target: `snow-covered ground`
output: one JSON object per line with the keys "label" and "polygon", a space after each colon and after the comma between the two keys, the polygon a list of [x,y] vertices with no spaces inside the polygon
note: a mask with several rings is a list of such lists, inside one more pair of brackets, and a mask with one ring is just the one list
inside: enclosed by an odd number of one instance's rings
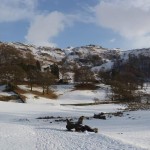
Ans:
{"label": "snow-covered ground", "polygon": [[8,96],[15,95],[15,93],[13,92],[4,92],[5,88],[6,90],[6,85],[0,85],[0,96]]}
{"label": "snow-covered ground", "polygon": [[53,90],[59,95],[58,100],[60,104],[72,104],[89,103],[93,103],[95,98],[96,98],[100,101],[102,101],[106,100],[107,96],[107,88],[109,87],[105,86],[104,88],[103,84],[100,89],[96,90],[75,90],[73,85],[66,85],[60,86],[62,85],[57,85]]}
{"label": "snow-covered ground", "polygon": [[55,120],[47,119],[35,119],[39,117],[50,116],[68,118],[73,117],[78,117],[82,115],[90,117],[94,115],[94,113],[107,112],[115,112],[120,111],[125,108],[125,106],[113,104],[98,105],[88,106],[63,106],[59,104],[69,103],[72,101],[77,103],[81,101],[87,102],[86,101],[90,102],[90,99],[94,97],[98,97],[102,94],[100,92],[96,92],[94,96],[94,91],[74,91],[72,87],[61,86],[56,88],[55,89],[59,95],[58,100],[49,100],[45,98],[35,99],[31,99],[35,96],[28,95],[27,103],[24,104],[20,103],[4,102],[0,102],[0,140],[1,150],[77,150],[75,149],[82,150],[141,150],[145,149],[146,150],[150,149],[150,130],[149,126],[150,122],[149,111],[143,111],[125,112],[122,117],[116,117],[114,116],[105,120],[96,119],[84,120],[83,123],[88,125],[99,129],[99,133],[92,133],[86,132],[82,133],[74,132],[67,132],[65,127],[67,122],[56,122]]}

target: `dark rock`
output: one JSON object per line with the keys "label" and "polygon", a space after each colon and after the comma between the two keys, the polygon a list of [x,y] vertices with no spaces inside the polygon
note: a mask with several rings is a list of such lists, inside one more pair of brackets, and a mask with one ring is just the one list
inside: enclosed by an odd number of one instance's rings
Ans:
{"label": "dark rock", "polygon": [[39,117],[36,119],[54,119],[56,117],[50,116],[47,116],[43,117]]}
{"label": "dark rock", "polygon": [[71,122],[71,121],[67,119],[67,121],[66,119],[67,123],[66,127],[68,131],[72,131],[72,129],[75,129],[76,132],[85,132],[83,131],[93,132],[97,133],[98,131],[98,129],[96,128],[92,128],[87,125],[83,125],[82,123],[83,123],[84,116],[81,116],[78,120],[77,122]]}
{"label": "dark rock", "polygon": [[122,117],[123,116],[123,112],[117,112],[113,114],[115,115],[113,116],[117,116]]}
{"label": "dark rock", "polygon": [[66,122],[66,119],[56,119],[55,122]]}
{"label": "dark rock", "polygon": [[104,113],[100,113],[98,114],[94,114],[93,118],[106,120],[106,115],[105,117]]}

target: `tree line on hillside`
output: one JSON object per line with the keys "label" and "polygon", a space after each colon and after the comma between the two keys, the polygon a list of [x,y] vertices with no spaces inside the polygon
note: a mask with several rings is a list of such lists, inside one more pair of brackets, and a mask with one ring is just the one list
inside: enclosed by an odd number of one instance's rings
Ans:
{"label": "tree line on hillside", "polygon": [[[50,85],[58,83],[66,83],[65,80],[69,79],[67,72],[73,72],[74,76],[74,83],[79,84],[86,85],[90,83],[94,84],[97,83],[103,83],[109,85],[112,91],[107,95],[111,100],[126,101],[130,101],[137,100],[141,97],[141,93],[137,92],[139,87],[143,88],[143,85],[146,80],[150,79],[150,61],[148,57],[141,55],[138,57],[129,54],[129,59],[127,62],[123,62],[118,56],[114,61],[114,65],[112,70],[106,71],[101,71],[97,73],[92,72],[90,66],[78,66],[77,64],[70,62],[70,64],[68,65],[65,57],[60,63],[51,65],[50,68],[46,68],[45,71],[42,71],[40,62],[34,58],[31,52],[26,52],[22,57],[22,53],[12,46],[1,44],[0,47],[0,83],[5,83],[11,88],[20,83],[24,83],[25,82],[29,84],[32,92],[33,85],[37,85],[41,86],[43,90],[43,94],[48,93]],[[94,55],[94,57],[90,57],[90,61],[94,62],[96,65],[96,60],[100,59]],[[61,79],[60,81],[59,74],[61,72]],[[97,62],[101,64],[101,59]]]}
{"label": "tree line on hillside", "polygon": [[[16,85],[20,83],[21,84],[25,82],[29,84],[30,86],[31,91],[32,91],[33,85],[37,85],[41,86],[43,90],[43,94],[48,93],[48,92],[50,85],[57,83],[68,83],[64,81],[66,80],[64,79],[68,80],[69,78],[66,73],[71,71],[74,72],[74,82],[79,83],[86,84],[90,82],[94,82],[95,81],[95,77],[93,72],[91,71],[89,67],[84,66],[79,68],[75,65],[74,64],[72,69],[71,69],[67,66],[63,65],[64,61],[60,62],[60,64],[55,64],[55,63],[49,67],[45,68],[44,71],[42,71],[40,62],[37,60],[35,60],[34,56],[29,52],[25,53],[22,57],[22,53],[15,48],[15,47],[3,44],[1,44],[0,47],[0,70],[1,68],[0,75],[0,83],[8,84],[9,88],[14,88],[15,86]],[[59,76],[59,72],[61,72],[62,77],[63,81],[60,82]],[[58,65],[61,66],[62,67],[58,67]]]}
{"label": "tree line on hillside", "polygon": [[122,60],[118,59],[115,61],[113,67],[111,71],[104,71],[106,72],[101,71],[99,72],[99,76],[101,79],[102,83],[109,85],[110,85],[111,91],[112,92],[108,94],[108,96],[111,100],[126,101],[137,101],[141,100],[143,93],[138,91],[139,87],[141,89],[143,89],[144,83],[149,81],[150,79],[150,61],[147,56],[139,55],[141,56],[137,57],[133,55],[129,55],[129,60],[126,62],[122,62]]}
{"label": "tree line on hillside", "polygon": [[37,59],[36,61],[34,57],[30,52],[25,53],[24,57],[23,55],[22,57],[22,53],[15,48],[15,47],[3,44],[1,44],[0,47],[0,83],[8,84],[6,85],[10,88],[14,88],[16,84],[26,82],[30,85],[32,91],[33,84],[36,84],[42,87],[43,91],[43,95],[46,91],[47,94],[49,91],[49,86],[55,82],[57,82],[56,81],[58,77],[58,68],[56,65],[52,65],[51,67],[51,71],[49,70],[45,71],[47,72],[42,72],[40,63]]}

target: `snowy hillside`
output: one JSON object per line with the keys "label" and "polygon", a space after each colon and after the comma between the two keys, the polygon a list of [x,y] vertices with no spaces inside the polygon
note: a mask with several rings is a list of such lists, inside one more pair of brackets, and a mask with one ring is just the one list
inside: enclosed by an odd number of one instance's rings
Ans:
{"label": "snowy hillside", "polygon": [[104,64],[106,64],[110,62],[112,60],[118,58],[120,54],[120,50],[116,49],[115,50],[111,50],[104,48],[100,46],[92,45],[87,45],[89,46],[84,46],[73,48],[66,49],[64,50],[67,56],[66,56],[68,64],[71,62],[78,64],[80,66],[88,66],[92,68],[92,67],[99,66],[104,67]]}
{"label": "snowy hillside", "polygon": [[150,48],[144,48],[142,49],[135,49],[127,51],[122,51],[121,54],[121,58],[125,60],[129,58],[129,54],[130,55],[138,57],[141,55],[148,57],[150,57]]}
{"label": "snowy hillside", "polygon": [[13,46],[22,52],[23,54],[29,51],[30,52],[35,56],[35,59],[40,60],[38,61],[43,62],[43,65],[50,64],[52,63],[61,61],[63,57],[64,58],[65,57],[65,53],[60,49],[59,48],[45,47],[38,47],[34,45],[29,45],[21,43],[5,43],[12,46]]}
{"label": "snowy hillside", "polygon": [[[51,90],[58,96],[57,99],[52,99],[34,94],[37,93],[42,93],[42,87],[33,87],[34,92],[30,92],[30,87],[22,84],[17,86],[24,91],[21,96],[25,97],[25,103],[21,103],[21,97],[15,93],[7,90],[5,85],[0,85],[0,140],[1,150],[52,150],[99,150],[146,150],[150,149],[150,134],[149,123],[150,125],[149,109],[145,109],[133,111],[129,111],[129,107],[126,105],[116,104],[109,101],[109,105],[107,100],[110,92],[110,88],[108,85],[100,84],[98,89],[94,90],[80,90],[75,89],[74,84],[62,85],[56,85],[51,87]],[[19,43],[4,43],[14,47],[21,52],[21,56],[26,57],[28,53],[32,53],[37,61],[38,59],[42,67],[46,67],[57,62],[60,68],[65,64],[67,69],[75,64],[78,66],[89,66],[93,71],[100,70],[110,70],[117,59],[125,63],[133,55],[137,57],[146,56],[148,60],[142,64],[145,68],[145,64],[149,65],[150,49],[146,49],[123,51],[116,49],[109,50],[100,46],[91,45],[73,48],[74,47],[67,48],[63,50],[58,48],[44,47],[40,47]],[[87,125],[93,128],[98,128],[99,133],[82,132],[70,132],[66,131],[66,119],[73,119],[75,122],[81,116],[85,116],[84,125]],[[106,115],[106,120],[98,119],[94,118],[94,114],[98,114],[102,112]],[[146,88],[141,89],[144,94],[149,94],[150,89],[146,85]],[[74,76],[70,72],[66,72]],[[97,104],[95,100],[99,100]],[[120,115],[116,115],[118,111]],[[149,104],[145,105],[149,107]]]}
{"label": "snowy hillside", "polygon": [[[66,86],[62,86],[54,87],[55,91],[60,95],[58,100],[51,100],[43,98],[37,99],[31,99],[32,95],[27,95],[28,99],[26,104],[19,103],[5,102],[0,102],[0,141],[1,149],[4,150],[8,149],[15,150],[47,150],[51,149],[56,150],[76,150],[74,149],[83,150],[124,150],[148,150],[150,147],[150,135],[149,122],[150,124],[149,112],[148,110],[129,112],[127,111],[123,113],[123,116],[117,116],[111,115],[111,113],[123,111],[127,107],[123,105],[113,104],[90,105],[88,106],[70,106],[72,105],[63,106],[60,104],[65,104],[70,102],[70,100],[77,103],[79,102],[78,98],[80,97],[80,101],[89,102],[88,97],[91,99],[96,96],[105,94],[102,88],[100,93],[95,93],[95,96],[92,91],[86,92],[88,91],[71,91],[72,87]],[[91,119],[84,119],[83,124],[98,128],[99,132],[98,133],[82,132],[70,132],[66,131],[66,118],[71,118],[74,120],[83,115]],[[92,118],[95,113],[101,113],[99,112],[110,113],[110,115],[104,120]],[[45,116],[49,116],[50,117],[46,119]],[[28,87],[22,86],[23,89]],[[36,119],[40,117],[44,119]],[[36,90],[41,90],[36,87]],[[79,97],[76,96],[79,94]]]}
{"label": "snowy hillside", "polygon": [[36,57],[34,58],[38,60],[42,63],[40,64],[45,67],[53,63],[57,63],[63,60],[62,64],[63,62],[64,64],[69,66],[73,64],[77,64],[79,66],[87,66],[91,68],[92,68],[93,71],[102,70],[110,70],[112,67],[116,59],[119,59],[123,61],[127,61],[129,58],[129,56],[136,56],[138,57],[142,55],[148,57],[150,57],[150,50],[149,48],[145,49],[146,48],[125,51],[118,49],[110,49],[104,48],[100,46],[94,45],[90,45],[78,47],[69,47],[65,49],[50,47],[38,47],[34,45],[25,44],[17,42],[15,43],[5,43],[7,46],[7,44],[13,46],[23,53],[21,54],[25,55],[25,53],[30,52]]}

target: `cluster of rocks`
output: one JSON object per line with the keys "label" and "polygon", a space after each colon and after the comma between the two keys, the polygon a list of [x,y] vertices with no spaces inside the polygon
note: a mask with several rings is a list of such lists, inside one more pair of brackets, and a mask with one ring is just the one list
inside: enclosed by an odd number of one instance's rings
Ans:
{"label": "cluster of rocks", "polygon": [[[57,116],[59,117],[50,116],[47,116],[43,117],[39,117],[35,119],[49,120],[52,120],[56,122],[66,122],[66,119],[68,119],[63,117]],[[49,122],[52,123],[52,122],[53,121]]]}
{"label": "cluster of rocks", "polygon": [[[99,119],[106,120],[107,118],[111,118],[113,116],[122,117],[123,116],[123,112],[118,112],[110,113],[106,113],[100,112],[102,113],[94,114],[94,115],[90,117],[84,116],[84,120],[86,120]],[[64,117],[56,116],[58,117],[50,116],[47,116],[43,117],[39,117],[35,119],[50,120],[52,121],[49,123],[56,122],[66,122],[68,118],[69,121],[76,121],[79,119],[76,117]]]}
{"label": "cluster of rocks", "polygon": [[79,117],[79,118],[77,122],[73,122],[67,119],[67,123],[66,127],[68,131],[76,130],[74,131],[78,132],[84,132],[85,131],[98,133],[98,128],[93,128],[87,125],[83,125],[83,122],[84,116],[83,116]]}
{"label": "cluster of rocks", "polygon": [[106,120],[106,115],[102,112],[98,114],[94,114],[93,118]]}

